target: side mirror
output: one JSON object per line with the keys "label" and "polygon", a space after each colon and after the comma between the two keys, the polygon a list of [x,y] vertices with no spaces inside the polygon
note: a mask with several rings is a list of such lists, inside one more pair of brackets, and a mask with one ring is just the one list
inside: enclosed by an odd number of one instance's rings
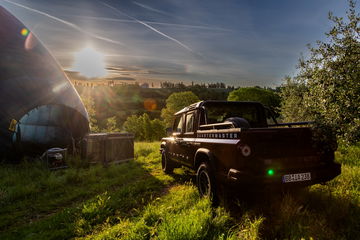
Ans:
{"label": "side mirror", "polygon": [[173,131],[172,128],[166,128],[166,132],[167,136],[171,136]]}

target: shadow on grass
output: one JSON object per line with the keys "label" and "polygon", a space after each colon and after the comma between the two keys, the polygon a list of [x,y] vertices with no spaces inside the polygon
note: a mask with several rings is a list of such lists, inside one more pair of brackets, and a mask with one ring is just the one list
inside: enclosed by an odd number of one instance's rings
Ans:
{"label": "shadow on grass", "polygon": [[[102,224],[116,224],[120,218],[136,216],[141,210],[145,206],[160,194],[163,188],[171,182],[172,178],[161,173],[160,168],[145,159],[149,156],[142,156],[142,159],[105,168],[101,166],[92,166],[86,169],[69,169],[55,172],[51,172],[38,166],[28,167],[2,165],[0,171],[4,173],[1,181],[0,222],[0,239],[67,239],[86,235]],[[160,159],[153,159],[156,163]]]}
{"label": "shadow on grass", "polygon": [[[328,185],[317,185],[310,187],[288,191],[271,190],[255,193],[253,191],[239,190],[231,191],[228,189],[220,188],[219,194],[221,206],[223,207],[230,213],[234,220],[234,224],[241,228],[245,225],[249,227],[258,228],[253,231],[259,233],[260,239],[357,239],[360,234],[360,205],[355,193],[345,193],[352,188],[343,183],[345,179],[349,179],[347,171],[344,175],[333,181]],[[183,184],[189,182],[195,184],[196,181],[194,173],[183,168],[181,169],[176,169],[173,175],[176,183]],[[356,180],[352,179],[352,185],[356,185]],[[342,191],[337,191],[340,187]]]}
{"label": "shadow on grass", "polygon": [[255,193],[247,191],[243,191],[239,194],[234,193],[223,195],[223,203],[225,207],[235,219],[239,221],[245,215],[254,220],[255,219],[263,218],[264,220],[260,226],[260,234],[263,239],[357,239],[360,234],[360,207],[356,200],[349,197],[331,193],[330,187],[318,185],[314,187],[300,189],[292,191],[282,192],[278,191],[274,192],[269,191],[260,193]]}

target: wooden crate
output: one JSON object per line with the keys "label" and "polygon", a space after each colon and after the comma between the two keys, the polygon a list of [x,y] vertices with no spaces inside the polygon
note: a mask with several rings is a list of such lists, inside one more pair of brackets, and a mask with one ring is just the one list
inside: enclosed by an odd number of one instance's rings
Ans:
{"label": "wooden crate", "polygon": [[129,133],[97,133],[95,134],[89,134],[84,137],[81,151],[82,157],[88,159],[89,163],[101,163],[107,165],[110,163],[114,163],[125,162],[134,159],[134,135]]}

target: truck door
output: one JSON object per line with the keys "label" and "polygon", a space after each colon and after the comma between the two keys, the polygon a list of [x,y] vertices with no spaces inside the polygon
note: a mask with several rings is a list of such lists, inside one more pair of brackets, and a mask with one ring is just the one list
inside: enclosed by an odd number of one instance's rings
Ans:
{"label": "truck door", "polygon": [[182,143],[184,130],[185,124],[184,125],[185,119],[184,114],[180,114],[175,117],[175,119],[173,127],[173,133],[172,135],[174,139],[175,140],[168,143],[169,147],[169,157],[174,161],[179,162],[183,162],[181,161],[180,150],[180,146]]}
{"label": "truck door", "polygon": [[196,146],[194,145],[195,141],[195,135],[196,111],[190,111],[185,114],[185,124],[183,137],[181,143],[182,144],[179,144],[181,155],[181,161],[183,164],[191,167],[193,163],[194,156],[196,151]]}

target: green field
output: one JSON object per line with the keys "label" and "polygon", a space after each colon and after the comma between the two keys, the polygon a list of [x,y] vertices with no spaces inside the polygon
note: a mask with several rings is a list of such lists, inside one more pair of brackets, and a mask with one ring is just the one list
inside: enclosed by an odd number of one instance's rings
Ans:
{"label": "green field", "polygon": [[65,170],[49,171],[39,163],[25,162],[20,165],[0,165],[0,239],[357,239],[360,235],[360,146],[341,147],[337,153],[337,161],[342,163],[342,175],[325,185],[318,185],[290,194],[253,196],[251,201],[232,200],[226,207],[212,207],[208,199],[201,199],[192,183],[193,177],[184,169],[176,169],[172,176],[163,174],[160,167],[159,143],[135,143],[135,161],[106,168],[101,166],[81,167],[73,167]]}

